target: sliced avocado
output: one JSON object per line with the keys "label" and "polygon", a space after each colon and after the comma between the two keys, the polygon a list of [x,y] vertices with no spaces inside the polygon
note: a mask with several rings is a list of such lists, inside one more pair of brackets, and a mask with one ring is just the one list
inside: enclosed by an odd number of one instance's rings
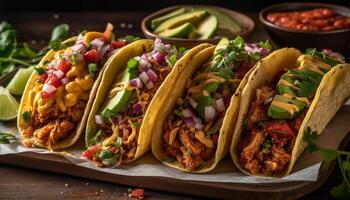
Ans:
{"label": "sliced avocado", "polygon": [[218,43],[216,46],[215,51],[214,49],[214,54],[213,54],[214,56],[210,62],[210,66],[214,66],[219,62],[222,60],[223,56],[223,55],[218,54],[221,49],[225,49],[229,44],[229,40],[227,38],[223,37]]}
{"label": "sliced avocado", "polygon": [[188,36],[189,39],[194,39],[199,37],[200,35],[195,28],[193,30]]}
{"label": "sliced avocado", "polygon": [[197,38],[199,39],[208,39],[213,37],[216,33],[218,29],[218,21],[216,16],[211,14],[210,15],[206,17],[202,20],[199,23],[197,27],[197,31],[200,35],[201,36]]}
{"label": "sliced avocado", "polygon": [[231,33],[228,35],[232,35],[232,33],[238,33],[242,31],[242,29],[238,22],[235,19],[221,11],[214,8],[205,8],[209,13],[215,15],[220,23],[219,24],[219,30],[223,30],[225,32]]}
{"label": "sliced avocado", "polygon": [[279,84],[278,83],[277,88],[278,93],[283,95],[284,94],[288,94],[293,96],[297,96],[297,91],[296,91],[290,87],[285,85]]}
{"label": "sliced avocado", "polygon": [[[132,90],[128,90],[124,89],[125,90],[120,91],[111,99],[106,103],[102,110],[101,114],[102,116],[106,116],[111,112],[114,114],[116,114],[122,110],[126,105],[132,94]],[[136,75],[135,71],[131,70],[126,70],[124,73],[124,74],[121,79],[121,82],[128,82],[132,79],[136,77]]]}
{"label": "sliced avocado", "polygon": [[285,96],[281,95],[276,95],[273,100],[273,101],[277,101],[286,103],[291,104],[297,106],[299,110],[292,115],[290,115],[290,113],[288,111],[273,105],[270,106],[268,112],[268,116],[274,119],[292,119],[296,117],[305,109],[307,105],[306,103],[295,99],[291,99]]}
{"label": "sliced avocado", "polygon": [[[294,89],[288,86],[281,84],[277,84],[277,89],[278,93],[282,95],[286,93],[291,95],[293,96],[297,96],[297,91]],[[294,76],[291,76],[289,71],[287,72],[281,76],[281,79],[285,80],[292,84],[294,84],[294,83],[296,79],[294,79]]]}
{"label": "sliced avocado", "polygon": [[157,18],[152,19],[151,22],[151,29],[153,30],[160,24],[166,20],[167,20],[174,17],[179,15],[185,13],[185,8],[181,8],[177,9],[165,15],[163,15]]}
{"label": "sliced avocado", "polygon": [[194,27],[191,23],[186,23],[184,24],[172,29],[168,29],[163,31],[159,33],[159,36],[170,38],[170,37],[177,38],[184,38],[188,36],[195,28]]}
{"label": "sliced avocado", "polygon": [[172,29],[173,28],[181,25],[187,22],[190,23],[194,24],[201,20],[202,18],[208,14],[209,13],[205,10],[197,10],[199,11],[195,11],[178,15],[162,22],[153,32],[157,34],[168,29]]}
{"label": "sliced avocado", "polygon": [[216,46],[215,50],[214,51],[214,55],[215,55],[222,49],[226,48],[229,44],[229,39],[225,37],[223,37],[218,43]]}

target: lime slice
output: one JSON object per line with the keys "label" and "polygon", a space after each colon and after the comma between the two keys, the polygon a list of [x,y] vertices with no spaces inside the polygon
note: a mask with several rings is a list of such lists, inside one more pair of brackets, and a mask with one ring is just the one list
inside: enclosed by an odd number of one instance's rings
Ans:
{"label": "lime slice", "polygon": [[5,121],[14,119],[17,117],[17,113],[19,108],[19,104],[16,100],[10,93],[8,90],[0,86],[0,120],[1,120]]}
{"label": "lime slice", "polygon": [[30,76],[34,70],[34,66],[32,66],[28,68],[23,68],[19,69],[17,73],[15,75],[11,80],[7,86],[6,89],[10,91],[11,94],[16,95],[22,95],[24,91],[26,84]]}

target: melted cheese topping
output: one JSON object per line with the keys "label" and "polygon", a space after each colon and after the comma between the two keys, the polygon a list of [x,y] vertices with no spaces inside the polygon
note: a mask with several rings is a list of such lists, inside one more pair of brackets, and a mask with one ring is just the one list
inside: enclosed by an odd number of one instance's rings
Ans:
{"label": "melted cheese topping", "polygon": [[292,88],[296,90],[299,90],[299,88],[293,84],[287,81],[288,80],[280,79],[278,83],[278,84],[287,86]]}
{"label": "melted cheese topping", "polygon": [[296,106],[295,105],[284,102],[276,101],[272,101],[271,105],[275,106],[284,110],[290,113],[291,117],[294,113],[299,111],[299,108]]}
{"label": "melted cheese topping", "polygon": [[313,57],[309,55],[303,55],[298,58],[298,62],[300,65],[301,66],[297,69],[307,69],[313,71],[322,75],[326,74],[320,69],[328,70],[327,71],[331,69],[332,67],[329,65],[321,61],[316,59]]}
{"label": "melted cheese topping", "polygon": [[208,148],[213,148],[214,145],[212,140],[208,138],[204,135],[203,131],[197,131],[195,134],[195,138],[203,144]]}
{"label": "melted cheese topping", "polygon": [[283,93],[283,96],[288,98],[291,99],[295,99],[299,101],[301,101],[305,103],[309,106],[310,105],[310,101],[305,97],[295,97],[289,94],[285,93],[284,95]]}

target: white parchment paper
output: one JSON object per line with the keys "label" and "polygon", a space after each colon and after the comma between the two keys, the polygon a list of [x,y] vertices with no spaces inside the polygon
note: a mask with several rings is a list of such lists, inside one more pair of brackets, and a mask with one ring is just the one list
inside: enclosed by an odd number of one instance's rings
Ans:
{"label": "white parchment paper", "polygon": [[[157,161],[150,152],[135,162],[130,164],[124,164],[116,168],[101,168],[97,167],[91,162],[83,158],[81,155],[83,148],[83,144],[78,144],[66,151],[72,154],[72,155],[61,153],[62,157],[63,156],[74,164],[79,166],[109,173],[130,176],[143,176],[164,177],[183,180],[210,182],[233,183],[274,183],[298,181],[316,181],[318,176],[321,163],[317,153],[311,154],[305,151],[298,160],[294,167],[292,173],[288,176],[281,178],[270,178],[251,176],[247,176],[234,167],[233,163],[230,157],[226,156],[219,164],[216,169],[211,172],[204,174],[191,174],[182,172],[166,166]],[[350,132],[350,101],[347,105],[343,106],[329,124],[318,140],[319,145],[326,148],[337,148],[342,139]],[[35,148],[26,148],[21,145],[20,141],[16,141],[11,144],[0,144],[0,155],[27,152],[33,152],[41,154],[51,154],[53,153],[43,149]],[[0,123],[0,131],[15,132],[18,138],[20,137],[15,124],[13,123],[8,124]]]}

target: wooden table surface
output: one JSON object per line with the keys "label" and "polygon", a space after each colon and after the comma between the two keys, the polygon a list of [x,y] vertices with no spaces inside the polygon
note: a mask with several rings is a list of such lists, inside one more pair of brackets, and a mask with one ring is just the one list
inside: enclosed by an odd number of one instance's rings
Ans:
{"label": "wooden table surface", "polygon": [[[130,187],[74,177],[70,176],[40,171],[8,165],[0,165],[0,199],[78,199],[82,198],[87,199],[128,199],[128,190]],[[131,34],[141,36],[140,23],[142,18],[146,16],[149,12],[63,12],[59,13],[49,12],[31,13],[33,12],[10,13],[2,12],[0,15],[0,20],[8,20],[18,30],[23,40],[28,42],[37,47],[45,46],[50,36],[51,29],[56,25],[62,23],[68,23],[73,33],[77,33],[82,30],[103,30],[108,21],[115,25],[115,32],[117,36],[121,36]],[[336,169],[324,185],[312,193],[301,199],[329,199],[329,189],[341,182],[341,177],[340,172]],[[204,198],[184,196],[180,194],[175,194],[156,191],[146,190],[144,195],[148,199],[202,199]],[[261,24],[257,20],[257,13],[247,13],[256,22],[256,28],[250,38],[251,41],[269,39]]]}

